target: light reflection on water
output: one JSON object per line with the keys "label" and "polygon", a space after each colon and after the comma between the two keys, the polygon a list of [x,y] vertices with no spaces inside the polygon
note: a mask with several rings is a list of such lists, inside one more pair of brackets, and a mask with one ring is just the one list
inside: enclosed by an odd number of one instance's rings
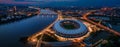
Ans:
{"label": "light reflection on water", "polygon": [[49,16],[34,16],[34,17],[23,20],[16,22],[8,24],[0,25],[0,47],[23,47],[23,46],[19,41],[20,38],[23,37],[31,35],[36,32],[42,29],[54,21],[57,17],[58,16],[51,16],[53,17]]}

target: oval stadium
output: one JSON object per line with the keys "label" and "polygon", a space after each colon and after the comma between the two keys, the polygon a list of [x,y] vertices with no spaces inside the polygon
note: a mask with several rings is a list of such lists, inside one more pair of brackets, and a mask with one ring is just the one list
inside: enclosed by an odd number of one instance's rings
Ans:
{"label": "oval stadium", "polygon": [[64,38],[66,40],[70,40],[75,38],[79,38],[85,35],[85,33],[86,35],[88,31],[86,26],[81,22],[83,21],[74,20],[70,20],[66,19],[68,20],[60,20],[55,23],[53,27],[54,31],[55,29],[56,36],[58,36],[60,38]]}

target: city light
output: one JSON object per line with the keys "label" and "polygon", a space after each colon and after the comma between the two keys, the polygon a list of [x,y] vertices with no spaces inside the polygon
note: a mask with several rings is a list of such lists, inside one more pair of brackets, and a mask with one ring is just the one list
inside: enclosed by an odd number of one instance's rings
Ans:
{"label": "city light", "polygon": [[116,0],[92,0],[94,1],[86,0],[0,0],[0,47],[120,47],[120,7],[120,1]]}

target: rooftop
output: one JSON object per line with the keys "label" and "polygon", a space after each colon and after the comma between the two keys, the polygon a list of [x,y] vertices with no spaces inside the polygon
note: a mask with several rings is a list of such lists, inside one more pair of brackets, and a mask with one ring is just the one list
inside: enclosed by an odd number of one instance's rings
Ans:
{"label": "rooftop", "polygon": [[68,34],[73,34],[84,33],[85,30],[86,32],[87,28],[81,21],[75,20],[71,20],[76,22],[80,25],[77,25],[81,27],[81,28],[69,30],[70,29],[66,29],[60,26],[60,22],[65,21],[63,20],[59,20],[61,21],[57,21],[54,26],[54,29],[56,29],[56,31],[61,33]]}

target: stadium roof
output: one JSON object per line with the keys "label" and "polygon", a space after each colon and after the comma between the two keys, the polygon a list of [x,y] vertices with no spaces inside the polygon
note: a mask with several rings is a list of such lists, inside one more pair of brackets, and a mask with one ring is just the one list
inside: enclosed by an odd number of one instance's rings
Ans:
{"label": "stadium roof", "polygon": [[57,32],[65,34],[77,34],[81,33],[85,34],[83,33],[87,31],[87,27],[80,21],[76,20],[73,20],[81,25],[77,25],[81,27],[79,28],[71,30],[67,29],[66,29],[60,26],[60,22],[64,21],[63,20],[59,20],[61,21],[57,21],[54,25],[54,28],[56,31]]}

